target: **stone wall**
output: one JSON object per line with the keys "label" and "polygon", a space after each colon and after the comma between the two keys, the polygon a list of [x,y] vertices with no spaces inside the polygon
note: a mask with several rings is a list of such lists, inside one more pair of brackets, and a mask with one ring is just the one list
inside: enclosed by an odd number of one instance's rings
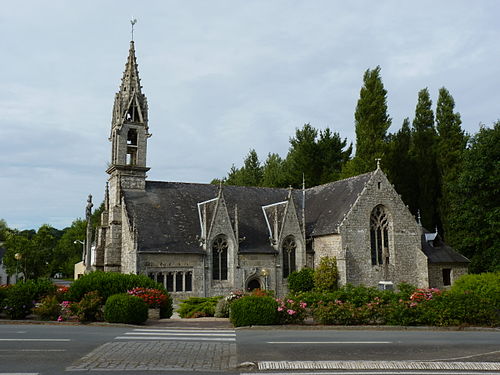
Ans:
{"label": "stone wall", "polygon": [[339,285],[345,285],[347,276],[346,271],[346,257],[345,252],[342,248],[342,237],[337,234],[331,234],[333,235],[328,235],[314,238],[313,242],[314,254],[314,268],[318,267],[322,258],[327,257],[335,257],[337,261],[337,265],[339,276]]}
{"label": "stone wall", "polygon": [[[380,281],[391,281],[396,285],[401,282],[406,282],[425,288],[428,284],[427,259],[421,248],[421,229],[381,170],[377,170],[373,175],[345,218],[339,227],[339,231],[342,237],[342,243],[346,250],[346,282],[359,285],[377,286]],[[383,205],[390,218],[389,233],[389,265],[371,265],[370,217],[373,210],[377,205]]]}
{"label": "stone wall", "polygon": [[[444,289],[449,289],[452,284],[459,278],[464,275],[468,273],[468,268],[466,264],[461,265],[457,264],[449,263],[432,263],[428,265],[429,281],[429,287],[433,288]],[[447,269],[451,270],[450,276],[451,285],[445,286],[443,282],[443,269]]]}

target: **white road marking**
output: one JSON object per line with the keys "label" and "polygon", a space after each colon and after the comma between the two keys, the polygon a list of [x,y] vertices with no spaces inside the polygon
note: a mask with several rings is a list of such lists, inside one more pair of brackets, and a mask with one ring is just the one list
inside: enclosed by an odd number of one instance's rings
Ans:
{"label": "white road marking", "polygon": [[135,329],[132,331],[141,332],[188,332],[193,333],[191,332],[206,333],[233,333],[236,331],[227,329],[226,330],[206,329]]}
{"label": "white road marking", "polygon": [[115,337],[116,340],[156,340],[199,341],[209,341],[232,342],[236,342],[236,334],[234,330],[226,329],[181,329],[174,328],[172,329],[134,329],[131,331],[127,332],[122,336]]}
{"label": "white road marking", "polygon": [[265,343],[272,344],[392,344],[392,342],[386,341],[299,341],[269,341]]}
{"label": "white road marking", "polygon": [[226,337],[234,337],[237,335],[235,334],[225,334],[203,333],[185,333],[155,332],[154,333],[148,332],[127,332],[124,334],[129,335],[150,335],[152,334],[166,336],[198,336],[205,337],[209,336]]}
{"label": "white road marking", "polygon": [[436,362],[414,361],[263,361],[258,363],[258,370],[329,370],[403,370],[407,371],[411,370],[430,371],[440,370],[455,371],[500,371],[500,362]]}
{"label": "white road marking", "polygon": [[119,336],[114,339],[121,340],[167,340],[190,341],[223,341],[234,342],[236,338],[231,338],[219,337],[221,338],[213,337],[194,337],[178,336],[174,337],[164,336],[149,336],[145,337],[141,336]]}
{"label": "white road marking", "polygon": [[0,339],[0,341],[13,341],[32,342],[68,342],[72,340],[70,339],[43,339],[29,338],[27,339]]}
{"label": "white road marking", "polygon": [[62,352],[66,351],[66,349],[0,349],[0,352]]}
{"label": "white road marking", "polygon": [[[410,371],[403,371],[405,372],[397,371],[368,371],[365,370],[361,371],[346,371],[324,372],[293,372],[293,375],[408,375],[406,374],[413,375],[494,375],[499,373],[497,372],[476,372],[478,371],[470,372],[455,372],[441,371],[437,372],[433,371],[434,372]],[[290,372],[266,372],[265,375],[290,375]],[[254,375],[257,373],[253,372],[254,373],[240,373],[240,375]]]}

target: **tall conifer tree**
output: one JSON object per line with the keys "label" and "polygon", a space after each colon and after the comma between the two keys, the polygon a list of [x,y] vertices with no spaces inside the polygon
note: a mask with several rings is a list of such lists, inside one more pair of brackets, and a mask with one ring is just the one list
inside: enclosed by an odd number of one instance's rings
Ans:
{"label": "tall conifer tree", "polygon": [[454,112],[455,103],[453,98],[447,89],[443,87],[439,91],[439,95],[436,110],[436,126],[438,137],[436,152],[438,170],[442,186],[441,191],[441,197],[439,203],[439,211],[445,235],[449,230],[450,210],[451,198],[450,196],[452,187],[457,181],[461,170],[463,153],[466,146],[466,137],[461,127],[461,123],[460,114]]}
{"label": "tall conifer tree", "polygon": [[396,190],[401,196],[403,200],[409,207],[411,212],[416,215],[418,208],[418,196],[417,181],[415,171],[414,162],[410,154],[410,149],[412,142],[412,131],[410,127],[410,122],[409,118],[405,118],[401,128],[398,132],[389,136],[389,140],[385,157],[385,162],[386,172],[389,179],[394,185]]}
{"label": "tall conifer tree", "polygon": [[434,229],[436,225],[439,225],[437,205],[440,188],[439,176],[436,163],[436,150],[437,136],[434,124],[434,115],[432,109],[432,102],[427,88],[420,90],[418,97],[418,101],[416,106],[415,117],[413,121],[413,133],[411,149],[411,154],[414,161],[417,175],[418,199],[418,206],[421,213],[422,223],[426,228],[430,230]]}
{"label": "tall conifer tree", "polygon": [[369,69],[364,73],[363,86],[360,91],[360,97],[358,101],[355,113],[356,149],[355,157],[347,164],[343,174],[346,177],[363,173],[373,170],[375,166],[375,158],[382,158],[384,154],[387,138],[387,131],[391,124],[391,120],[387,113],[387,93],[382,82],[380,74],[381,67],[379,66],[372,70]]}

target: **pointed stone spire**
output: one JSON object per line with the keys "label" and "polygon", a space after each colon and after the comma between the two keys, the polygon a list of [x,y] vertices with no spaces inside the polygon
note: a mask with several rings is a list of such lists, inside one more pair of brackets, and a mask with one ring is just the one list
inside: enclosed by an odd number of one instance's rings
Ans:
{"label": "pointed stone spire", "polygon": [[141,124],[148,131],[148,111],[147,100],[142,91],[141,81],[139,77],[138,66],[135,51],[134,41],[130,41],[129,53],[121,81],[120,90],[116,93],[113,113],[112,128],[116,127],[120,128],[125,122]]}
{"label": "pointed stone spire", "polygon": [[135,54],[135,50],[134,41],[130,41],[129,55],[128,56],[123,75],[120,90],[122,94],[130,94],[136,92],[141,93],[142,86],[140,84],[139,73],[137,67],[137,62]]}

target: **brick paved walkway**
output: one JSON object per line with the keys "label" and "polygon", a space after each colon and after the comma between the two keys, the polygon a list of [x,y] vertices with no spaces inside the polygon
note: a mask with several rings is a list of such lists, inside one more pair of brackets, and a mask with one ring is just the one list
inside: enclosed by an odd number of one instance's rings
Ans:
{"label": "brick paved walkway", "polygon": [[65,370],[70,371],[99,370],[114,370],[118,371],[129,370],[139,370],[162,371],[184,369],[201,370],[224,371],[236,367],[236,343],[211,342],[155,341],[138,342],[133,340],[126,342],[109,342],[97,348]]}

